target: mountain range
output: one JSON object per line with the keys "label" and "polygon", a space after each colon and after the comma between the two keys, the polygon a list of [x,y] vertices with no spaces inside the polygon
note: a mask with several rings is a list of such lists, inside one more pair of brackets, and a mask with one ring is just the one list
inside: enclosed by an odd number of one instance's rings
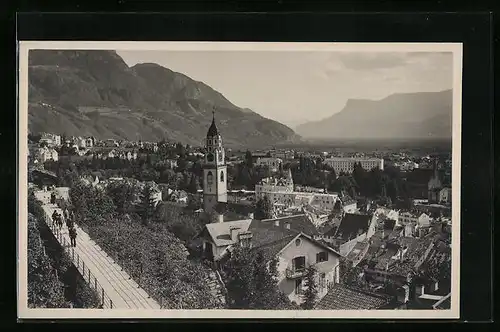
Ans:
{"label": "mountain range", "polygon": [[79,136],[94,136],[101,139],[112,138],[132,140],[159,141],[163,139],[177,141],[193,145],[201,145],[211,122],[214,109],[218,127],[227,146],[267,146],[287,142],[300,141],[300,137],[290,128],[280,123],[264,117],[249,109],[237,107],[221,94],[207,85],[154,63],[144,63],[129,67],[116,52],[101,50],[31,50],[29,56],[29,129],[30,133],[49,132]]}
{"label": "mountain range", "polygon": [[315,139],[450,139],[452,134],[452,89],[438,92],[426,92],[394,94],[380,100],[364,100],[354,99],[348,100],[344,108],[339,112],[319,121],[308,122],[296,127],[295,131],[304,138]]}

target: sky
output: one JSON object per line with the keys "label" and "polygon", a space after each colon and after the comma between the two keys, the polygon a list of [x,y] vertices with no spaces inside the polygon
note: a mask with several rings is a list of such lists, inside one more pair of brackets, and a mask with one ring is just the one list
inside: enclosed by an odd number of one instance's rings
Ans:
{"label": "sky", "polygon": [[342,110],[348,99],[381,99],[395,93],[441,91],[452,88],[453,53],[449,52],[377,52],[301,51],[134,51],[116,51],[130,67],[138,63],[155,63],[186,75],[195,80],[203,82],[221,93],[230,101],[238,107],[251,109],[265,117],[281,122],[293,128],[302,123],[324,119]]}

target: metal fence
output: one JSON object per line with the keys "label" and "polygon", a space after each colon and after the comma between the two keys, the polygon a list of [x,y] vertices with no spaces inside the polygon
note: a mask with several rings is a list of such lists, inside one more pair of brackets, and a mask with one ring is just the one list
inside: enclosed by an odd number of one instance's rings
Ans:
{"label": "metal fence", "polygon": [[100,308],[107,309],[113,309],[113,301],[109,297],[97,279],[90,270],[85,264],[84,260],[80,258],[78,254],[71,245],[67,239],[63,235],[60,230],[53,222],[51,217],[46,212],[45,217],[45,221],[47,225],[61,245],[65,253],[69,256],[73,263],[84,279],[88,284],[96,293],[99,299],[100,303]]}

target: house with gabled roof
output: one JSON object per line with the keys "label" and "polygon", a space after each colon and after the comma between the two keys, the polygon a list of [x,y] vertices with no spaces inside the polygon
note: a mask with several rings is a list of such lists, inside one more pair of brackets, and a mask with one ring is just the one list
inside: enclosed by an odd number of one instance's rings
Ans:
{"label": "house with gabled roof", "polygon": [[299,304],[303,301],[302,296],[305,289],[305,276],[309,267],[313,267],[317,271],[316,276],[319,293],[317,297],[322,297],[327,293],[328,287],[339,282],[339,264],[340,254],[332,248],[316,240],[310,235],[304,232],[313,232],[308,219],[300,216],[293,216],[275,219],[263,220],[250,219],[206,224],[202,232],[198,235],[203,241],[203,251],[205,258],[211,259],[220,264],[226,258],[230,256],[233,249],[238,246],[246,246],[254,250],[264,251],[267,257],[276,257],[278,261],[277,269],[278,273],[278,287],[290,300]]}

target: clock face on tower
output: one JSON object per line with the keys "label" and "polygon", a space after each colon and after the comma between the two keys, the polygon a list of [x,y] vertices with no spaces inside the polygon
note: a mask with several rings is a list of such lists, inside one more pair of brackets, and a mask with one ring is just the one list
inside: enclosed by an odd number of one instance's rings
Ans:
{"label": "clock face on tower", "polygon": [[209,162],[213,162],[214,158],[213,154],[211,153],[210,152],[207,156],[207,161]]}

